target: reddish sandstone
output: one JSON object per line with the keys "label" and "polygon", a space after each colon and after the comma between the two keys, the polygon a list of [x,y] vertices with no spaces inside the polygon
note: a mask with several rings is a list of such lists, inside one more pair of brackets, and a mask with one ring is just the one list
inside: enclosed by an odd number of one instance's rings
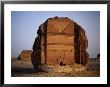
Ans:
{"label": "reddish sandstone", "polygon": [[32,50],[23,50],[18,57],[18,59],[22,59],[26,60],[27,59],[31,59],[31,56]]}
{"label": "reddish sandstone", "polygon": [[43,24],[40,25],[38,30],[37,32],[38,36],[37,36],[33,45],[33,50],[31,59],[34,66],[39,65],[43,65],[47,64],[52,65],[70,65],[76,63],[84,65],[87,63],[89,56],[86,50],[88,46],[88,40],[86,36],[85,30],[82,27],[72,20],[66,17],[64,18],[65,17],[58,18],[60,17],[53,17],[55,18],[50,18],[46,20]]}

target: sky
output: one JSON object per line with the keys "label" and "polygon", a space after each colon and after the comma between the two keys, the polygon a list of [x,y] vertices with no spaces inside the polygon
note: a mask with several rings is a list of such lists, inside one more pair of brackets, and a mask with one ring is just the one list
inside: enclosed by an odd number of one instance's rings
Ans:
{"label": "sky", "polygon": [[32,50],[32,47],[35,39],[37,35],[37,31],[39,26],[43,23],[49,18],[51,18],[56,16],[61,17],[67,17],[74,21],[82,27],[86,32],[87,37],[88,41],[88,45],[87,52],[89,53],[89,57],[92,58],[96,58],[98,53],[100,53],[100,12],[98,11],[12,11],[11,14],[11,55],[12,57],[16,57],[20,54],[22,50]]}

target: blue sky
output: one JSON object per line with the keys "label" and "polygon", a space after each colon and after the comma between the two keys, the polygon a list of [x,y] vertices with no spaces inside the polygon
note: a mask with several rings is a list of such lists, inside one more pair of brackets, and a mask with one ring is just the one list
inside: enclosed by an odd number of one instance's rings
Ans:
{"label": "blue sky", "polygon": [[12,57],[17,57],[22,50],[28,50],[32,49],[33,44],[35,39],[37,35],[37,31],[39,26],[43,23],[49,18],[57,16],[62,17],[68,17],[77,23],[83,28],[85,29],[88,40],[88,48],[87,50],[89,54],[89,56],[93,58],[97,56],[98,53],[100,53],[100,12],[98,11],[12,11],[11,14],[11,53]]}

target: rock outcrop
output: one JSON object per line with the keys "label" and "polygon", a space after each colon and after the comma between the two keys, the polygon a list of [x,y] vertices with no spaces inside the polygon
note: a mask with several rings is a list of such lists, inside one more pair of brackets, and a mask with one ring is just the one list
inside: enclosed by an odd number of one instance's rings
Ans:
{"label": "rock outcrop", "polygon": [[32,50],[24,50],[19,54],[18,59],[22,59],[25,60],[30,59],[31,61],[31,56]]}
{"label": "rock outcrop", "polygon": [[43,24],[40,25],[38,30],[37,32],[38,36],[37,36],[33,45],[33,51],[31,57],[33,66],[38,69],[38,66],[43,65],[58,65],[62,66],[71,65],[75,63],[79,64],[84,65],[87,63],[89,56],[89,55],[86,50],[88,46],[88,40],[86,36],[85,30],[82,27],[72,20],[66,17],[60,17],[62,18],[56,17],[52,18],[50,18],[46,20]]}

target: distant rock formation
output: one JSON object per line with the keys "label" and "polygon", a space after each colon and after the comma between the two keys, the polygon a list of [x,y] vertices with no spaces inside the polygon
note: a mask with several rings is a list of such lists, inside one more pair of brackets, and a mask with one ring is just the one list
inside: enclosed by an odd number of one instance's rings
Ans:
{"label": "distant rock formation", "polygon": [[100,53],[98,53],[97,56],[98,59],[100,59]]}
{"label": "distant rock formation", "polygon": [[33,45],[33,51],[31,56],[32,62],[32,63],[35,69],[39,65],[46,65],[44,64],[51,65],[61,65],[59,66],[70,65],[75,63],[79,64],[84,65],[87,63],[89,56],[89,55],[86,50],[88,46],[88,40],[85,31],[82,27],[72,20],[67,17],[62,17],[60,18],[56,16],[57,17],[47,19],[44,23],[40,25],[38,30],[37,32],[38,36],[37,36]]}
{"label": "distant rock formation", "polygon": [[18,57],[19,61],[21,59],[26,60],[27,59],[31,59],[31,56],[32,50],[23,50]]}

